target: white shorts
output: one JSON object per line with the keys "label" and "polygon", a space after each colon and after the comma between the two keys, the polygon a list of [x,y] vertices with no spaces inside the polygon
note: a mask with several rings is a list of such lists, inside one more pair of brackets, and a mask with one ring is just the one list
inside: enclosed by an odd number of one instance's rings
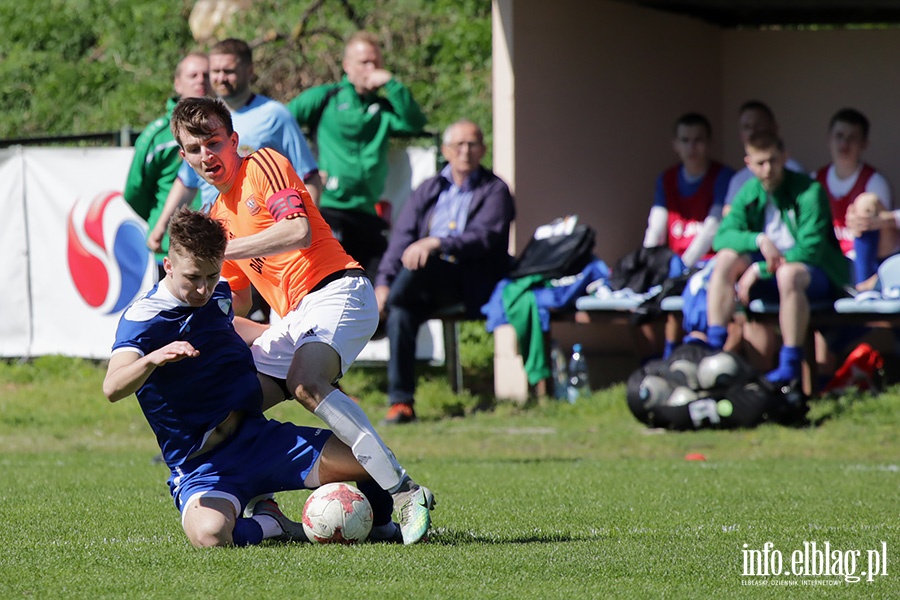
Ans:
{"label": "white shorts", "polygon": [[327,344],[337,352],[341,360],[341,376],[345,373],[375,332],[379,318],[377,304],[373,287],[369,279],[363,276],[354,276],[337,279],[320,290],[306,295],[295,309],[270,326],[250,347],[258,372],[280,379],[286,379],[295,353],[302,345],[311,342],[319,342]]}

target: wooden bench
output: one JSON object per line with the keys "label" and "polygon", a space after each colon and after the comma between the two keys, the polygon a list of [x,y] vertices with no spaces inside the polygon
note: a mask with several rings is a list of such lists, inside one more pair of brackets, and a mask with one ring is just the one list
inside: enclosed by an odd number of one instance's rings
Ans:
{"label": "wooden bench", "polygon": [[[848,304],[851,300],[845,299],[812,307],[808,332],[804,344],[804,391],[809,394],[817,392],[815,345],[815,332],[832,327],[857,326],[876,328],[894,328],[900,326],[900,300],[872,304],[868,310],[863,302],[856,306]],[[496,397],[524,401],[532,393],[539,395],[545,391],[545,386],[539,385],[532,389],[528,386],[514,331],[511,326],[502,326],[509,329],[495,331],[495,393]],[[588,296],[576,300],[576,310],[551,314],[551,332],[547,332],[548,350],[553,325],[562,323],[615,325],[630,324],[634,309],[638,304],[625,301],[615,302],[598,301]],[[778,325],[778,305],[754,300],[748,308],[748,317],[759,322]],[[662,299],[661,306],[663,313],[680,312],[684,303],[680,295]]]}

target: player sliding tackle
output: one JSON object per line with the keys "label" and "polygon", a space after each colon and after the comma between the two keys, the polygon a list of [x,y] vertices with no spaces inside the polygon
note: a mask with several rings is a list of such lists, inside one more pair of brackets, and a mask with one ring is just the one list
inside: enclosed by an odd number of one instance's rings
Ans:
{"label": "player sliding tackle", "polygon": [[302,526],[286,518],[269,495],[276,491],[317,487],[325,483],[354,480],[370,501],[374,513],[372,541],[409,541],[390,518],[394,503],[390,494],[374,482],[347,445],[329,431],[265,419],[262,413],[263,395],[250,350],[233,326],[232,296],[227,282],[219,280],[228,237],[220,221],[183,208],[170,223],[170,251],[164,260],[165,278],[123,313],[102,390],[112,403],[135,393],[171,471],[169,485],[190,542],[197,547],[257,544],[270,537],[288,541],[306,541]]}
{"label": "player sliding tackle", "polygon": [[414,483],[379,436],[361,407],[334,386],[365,346],[378,324],[378,310],[373,287],[358,263],[345,252],[311,200],[302,181],[285,157],[267,148],[242,158],[238,153],[239,136],[233,130],[230,112],[222,102],[206,98],[180,101],[172,113],[171,126],[185,162],[220,192],[210,214],[224,223],[230,236],[221,275],[231,284],[237,314],[246,314],[251,305],[251,283],[281,318],[252,342],[251,350],[263,384],[264,408],[291,397],[322,419],[347,446],[373,479],[393,496],[405,543],[414,543],[426,534],[434,501],[431,491]]}

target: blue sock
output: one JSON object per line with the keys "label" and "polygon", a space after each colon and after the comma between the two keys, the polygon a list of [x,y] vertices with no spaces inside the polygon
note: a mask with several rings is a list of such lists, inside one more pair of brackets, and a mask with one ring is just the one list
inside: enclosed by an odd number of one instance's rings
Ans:
{"label": "blue sock", "polygon": [[722,349],[727,338],[727,326],[710,325],[708,328],[707,335],[709,345],[714,349],[718,350]]}
{"label": "blue sock", "polygon": [[263,539],[263,530],[259,523],[250,518],[237,518],[233,532],[233,542],[235,546],[259,545]]}
{"label": "blue sock", "polygon": [[878,265],[878,249],[880,238],[880,231],[865,231],[860,237],[854,238],[854,249],[856,257],[853,262],[856,280],[857,284],[869,278],[877,271]]}
{"label": "blue sock", "polygon": [[779,354],[779,364],[777,368],[766,375],[766,379],[774,383],[785,383],[800,378],[801,364],[803,353],[802,348],[797,346],[783,346]]}
{"label": "blue sock", "polygon": [[666,340],[663,353],[663,359],[668,359],[678,344],[678,341]]}

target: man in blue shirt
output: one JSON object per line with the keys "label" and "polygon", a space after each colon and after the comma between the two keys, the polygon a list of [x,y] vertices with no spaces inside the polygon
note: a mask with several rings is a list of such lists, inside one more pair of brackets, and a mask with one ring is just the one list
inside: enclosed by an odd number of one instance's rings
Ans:
{"label": "man in blue shirt", "polygon": [[286,518],[270,495],[278,491],[315,488],[324,483],[355,480],[373,506],[372,541],[400,541],[400,529],[391,520],[393,497],[374,483],[348,447],[329,431],[266,419],[262,413],[262,390],[248,345],[234,328],[231,293],[227,282],[219,280],[228,237],[222,224],[206,215],[183,207],[171,220],[169,254],[164,260],[165,278],[122,314],[102,390],[112,403],[135,394],[171,471],[168,483],[188,538],[195,547],[260,544],[263,540],[306,541],[302,526]]}

